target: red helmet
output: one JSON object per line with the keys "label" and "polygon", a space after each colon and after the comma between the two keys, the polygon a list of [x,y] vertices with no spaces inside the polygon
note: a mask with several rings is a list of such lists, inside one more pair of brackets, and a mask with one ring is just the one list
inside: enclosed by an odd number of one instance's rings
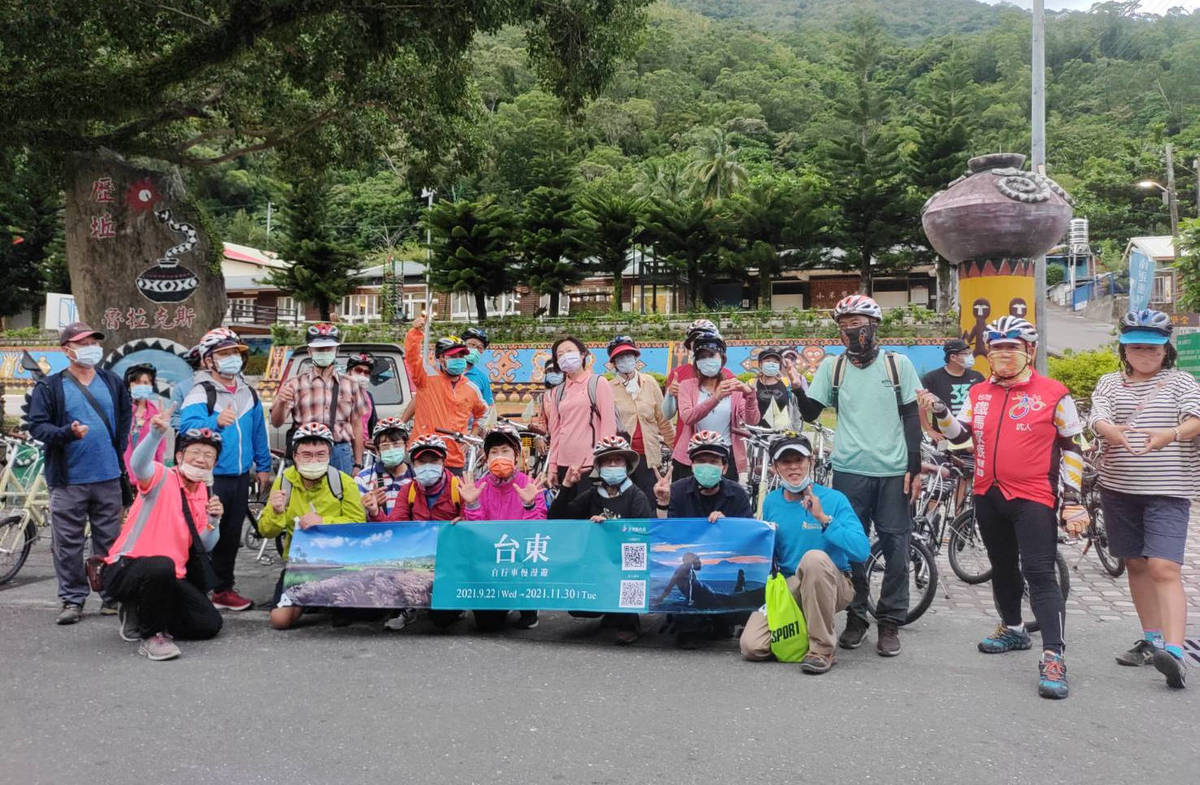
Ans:
{"label": "red helmet", "polygon": [[836,321],[845,316],[862,315],[877,320],[882,320],[882,310],[876,301],[866,295],[854,294],[844,298],[837,303],[832,312],[832,318]]}

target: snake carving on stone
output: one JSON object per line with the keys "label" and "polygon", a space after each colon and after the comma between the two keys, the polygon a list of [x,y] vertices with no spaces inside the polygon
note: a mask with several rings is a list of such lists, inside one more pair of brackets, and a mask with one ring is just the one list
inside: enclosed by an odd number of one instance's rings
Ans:
{"label": "snake carving on stone", "polygon": [[182,236],[184,241],[168,249],[157,261],[155,265],[144,271],[137,279],[137,285],[140,292],[151,301],[158,303],[174,303],[181,302],[189,298],[198,286],[198,279],[192,271],[179,264],[177,256],[193,251],[198,243],[198,233],[192,225],[174,220],[169,209],[155,210],[154,216],[172,231]]}

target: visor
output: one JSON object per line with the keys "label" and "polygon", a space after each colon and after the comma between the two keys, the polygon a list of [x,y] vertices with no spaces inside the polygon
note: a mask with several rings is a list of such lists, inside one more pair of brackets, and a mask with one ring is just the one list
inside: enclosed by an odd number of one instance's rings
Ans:
{"label": "visor", "polygon": [[1136,344],[1163,345],[1169,342],[1169,337],[1157,331],[1149,329],[1135,329],[1121,334],[1119,338],[1119,344]]}
{"label": "visor", "polygon": [[306,344],[310,349],[325,348],[337,348],[340,344],[335,338],[319,337]]}
{"label": "visor", "polygon": [[464,346],[449,348],[443,353],[442,357],[464,357],[468,355],[470,350]]}
{"label": "visor", "polygon": [[635,346],[628,344],[623,344],[613,348],[609,356],[611,360],[622,354],[631,353],[635,354],[635,356],[640,356],[640,351]]}

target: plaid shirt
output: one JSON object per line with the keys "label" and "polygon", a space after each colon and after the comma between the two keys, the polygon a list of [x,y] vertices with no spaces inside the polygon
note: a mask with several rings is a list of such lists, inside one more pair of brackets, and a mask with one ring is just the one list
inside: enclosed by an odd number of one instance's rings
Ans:
{"label": "plaid shirt", "polygon": [[310,367],[298,375],[285,381],[283,386],[290,386],[296,395],[290,413],[292,422],[297,425],[318,422],[328,425],[330,420],[329,411],[333,387],[331,378],[336,378],[338,382],[338,394],[336,420],[332,429],[335,442],[353,442],[354,427],[361,428],[364,417],[369,415],[371,409],[365,390],[365,386],[353,377],[335,370],[336,376],[328,379],[318,373],[316,368]]}

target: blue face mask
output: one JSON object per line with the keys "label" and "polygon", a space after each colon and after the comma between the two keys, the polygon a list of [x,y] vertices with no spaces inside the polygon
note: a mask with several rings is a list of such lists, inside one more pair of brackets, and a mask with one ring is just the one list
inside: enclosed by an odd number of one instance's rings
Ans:
{"label": "blue face mask", "polygon": [[95,345],[82,346],[75,350],[75,358],[77,363],[86,367],[93,367],[99,364],[103,357],[103,349],[99,344]]}
{"label": "blue face mask", "polygon": [[467,367],[467,362],[466,358],[461,357],[447,358],[444,365],[447,373],[452,376],[458,376],[463,374]]}
{"label": "blue face mask", "polygon": [[556,386],[564,381],[564,374],[557,372],[549,372],[545,374],[544,379],[547,385]]}
{"label": "blue face mask", "polygon": [[617,371],[623,374],[633,373],[637,368],[637,358],[628,354],[618,357],[614,362],[614,366]]}
{"label": "blue face mask", "polygon": [[628,476],[628,470],[622,466],[600,467],[599,473],[601,480],[608,485],[613,486],[619,486],[624,483]]}
{"label": "blue face mask", "polygon": [[414,475],[418,483],[424,487],[430,487],[436,484],[441,478],[443,474],[443,467],[441,463],[433,463],[429,464],[422,464],[414,467]]}
{"label": "blue face mask", "polygon": [[801,493],[809,487],[812,482],[811,477],[807,476],[798,484],[794,485],[782,480],[781,477],[781,483],[785,489],[793,493]]}
{"label": "blue face mask", "polygon": [[698,371],[703,377],[713,377],[718,375],[723,365],[723,363],[720,357],[707,357],[703,359],[697,360],[695,364]]}
{"label": "blue face mask", "polygon": [[468,363],[473,366],[478,364],[481,357],[481,353],[478,349],[471,348],[468,353],[467,358]]}
{"label": "blue face mask", "polygon": [[404,448],[393,448],[385,449],[380,452],[380,459],[385,466],[390,467],[398,466],[404,462],[406,453]]}
{"label": "blue face mask", "polygon": [[218,360],[216,364],[218,373],[224,376],[233,376],[239,373],[243,367],[243,361],[240,355],[230,355],[232,356],[223,357]]}
{"label": "blue face mask", "polygon": [[702,464],[693,464],[692,471],[694,477],[699,485],[704,488],[710,488],[714,487],[720,483],[723,472],[719,465],[704,463]]}
{"label": "blue face mask", "polygon": [[770,377],[777,377],[780,373],[780,363],[773,361],[769,361],[761,364],[760,369],[762,375]]}
{"label": "blue face mask", "polygon": [[135,400],[146,400],[151,399],[154,395],[154,389],[152,385],[146,384],[135,384],[130,387],[130,395]]}

